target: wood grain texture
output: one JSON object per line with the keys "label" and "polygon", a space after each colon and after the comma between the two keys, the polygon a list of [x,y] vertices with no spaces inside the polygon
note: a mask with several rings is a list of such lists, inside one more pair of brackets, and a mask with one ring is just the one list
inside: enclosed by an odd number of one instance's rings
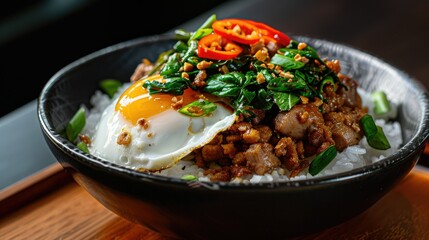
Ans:
{"label": "wood grain texture", "polygon": [[[169,239],[145,227],[130,222],[114,214],[99,203],[82,188],[72,180],[60,188],[8,215],[4,216],[0,219],[0,233],[1,239],[116,239],[170,240]],[[426,239],[429,235],[429,171],[416,168],[405,179],[383,198],[368,210],[354,218],[342,224],[314,235],[299,237],[295,240],[304,240],[317,239],[321,240],[334,239],[364,240],[377,239]]]}
{"label": "wood grain texture", "polygon": [[5,215],[26,204],[51,191],[65,183],[71,181],[72,179],[63,169],[63,167],[58,163],[54,163],[46,168],[28,177],[23,179],[15,184],[1,191],[0,192],[0,216]]}

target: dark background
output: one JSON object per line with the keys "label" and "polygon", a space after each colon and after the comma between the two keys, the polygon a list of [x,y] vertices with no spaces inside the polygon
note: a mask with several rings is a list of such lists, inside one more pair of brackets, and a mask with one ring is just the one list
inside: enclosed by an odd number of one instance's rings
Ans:
{"label": "dark background", "polygon": [[0,101],[0,117],[37,98],[45,83],[59,70],[66,65],[77,59],[107,46],[138,37],[162,33],[164,33],[228,0],[206,1],[191,0],[181,1],[168,1],[102,0],[19,0],[0,3],[0,76],[2,101]]}

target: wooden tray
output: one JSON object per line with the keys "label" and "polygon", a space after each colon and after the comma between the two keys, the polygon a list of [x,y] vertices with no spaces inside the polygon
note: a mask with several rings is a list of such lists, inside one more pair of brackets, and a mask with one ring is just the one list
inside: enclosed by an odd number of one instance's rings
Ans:
{"label": "wooden tray", "polygon": [[[145,227],[130,222],[112,213],[98,202],[67,175],[57,163],[42,172],[0,193],[0,236],[4,239],[139,239],[158,240],[167,238]],[[368,239],[426,239],[429,235],[429,168],[419,165],[400,183],[377,203],[363,213],[348,221],[332,228],[310,236],[303,236],[295,239],[305,240],[310,239]],[[429,161],[428,156],[424,155],[423,161]]]}

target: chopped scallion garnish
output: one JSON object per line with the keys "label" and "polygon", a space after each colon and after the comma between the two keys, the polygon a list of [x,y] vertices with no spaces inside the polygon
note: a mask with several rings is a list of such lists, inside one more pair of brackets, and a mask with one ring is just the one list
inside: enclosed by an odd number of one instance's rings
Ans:
{"label": "chopped scallion garnish", "polygon": [[337,155],[337,151],[335,147],[335,145],[331,145],[323,151],[316,156],[312,161],[310,165],[308,170],[309,172],[312,176],[316,175],[322,171],[336,156]]}
{"label": "chopped scallion garnish", "polygon": [[384,133],[383,129],[379,126],[377,126],[373,119],[371,115],[367,114],[360,119],[360,123],[362,127],[364,134],[367,139],[368,144],[372,147],[376,149],[383,150],[389,149],[390,148],[390,144]]}
{"label": "chopped scallion garnish", "polygon": [[377,91],[372,93],[371,94],[371,98],[374,105],[374,113],[378,115],[384,114],[389,112],[391,109],[390,104],[384,91]]}
{"label": "chopped scallion garnish", "polygon": [[216,110],[217,106],[215,103],[205,100],[197,100],[183,107],[179,110],[179,112],[188,116],[195,117],[199,117],[204,116]]}
{"label": "chopped scallion garnish", "polygon": [[212,26],[213,22],[216,21],[217,18],[215,14],[212,14],[197,30],[192,33],[188,41],[188,45],[190,45],[190,42],[193,40],[198,40],[205,36],[209,34],[213,31]]}
{"label": "chopped scallion garnish", "polygon": [[180,178],[183,180],[190,181],[198,180],[199,179],[195,176],[190,174],[186,174]]}
{"label": "chopped scallion garnish", "polygon": [[80,142],[77,144],[77,148],[81,150],[86,153],[89,153],[89,150],[87,144],[84,142]]}
{"label": "chopped scallion garnish", "polygon": [[69,141],[74,142],[84,127],[86,122],[85,111],[86,110],[82,107],[81,106],[69,122],[66,127],[66,135]]}
{"label": "chopped scallion garnish", "polygon": [[113,79],[105,79],[100,82],[100,87],[111,99],[114,95],[122,85],[122,84],[119,80]]}

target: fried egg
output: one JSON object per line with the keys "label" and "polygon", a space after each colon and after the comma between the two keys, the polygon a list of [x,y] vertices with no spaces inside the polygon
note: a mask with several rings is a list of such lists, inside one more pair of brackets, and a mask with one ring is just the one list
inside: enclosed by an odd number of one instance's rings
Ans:
{"label": "fried egg", "polygon": [[200,117],[191,117],[178,112],[174,104],[178,99],[183,100],[183,106],[202,98],[202,93],[189,88],[185,90],[183,96],[176,96],[164,93],[150,95],[143,85],[144,81],[160,80],[165,81],[158,75],[147,79],[142,79],[134,83],[127,89],[104,110],[91,141],[89,148],[90,153],[117,164],[138,170],[160,170],[169,168],[196,149],[201,147],[208,143],[220,132],[225,130],[234,123],[236,117],[232,109],[220,102],[214,102],[217,106],[216,110],[207,115]]}

